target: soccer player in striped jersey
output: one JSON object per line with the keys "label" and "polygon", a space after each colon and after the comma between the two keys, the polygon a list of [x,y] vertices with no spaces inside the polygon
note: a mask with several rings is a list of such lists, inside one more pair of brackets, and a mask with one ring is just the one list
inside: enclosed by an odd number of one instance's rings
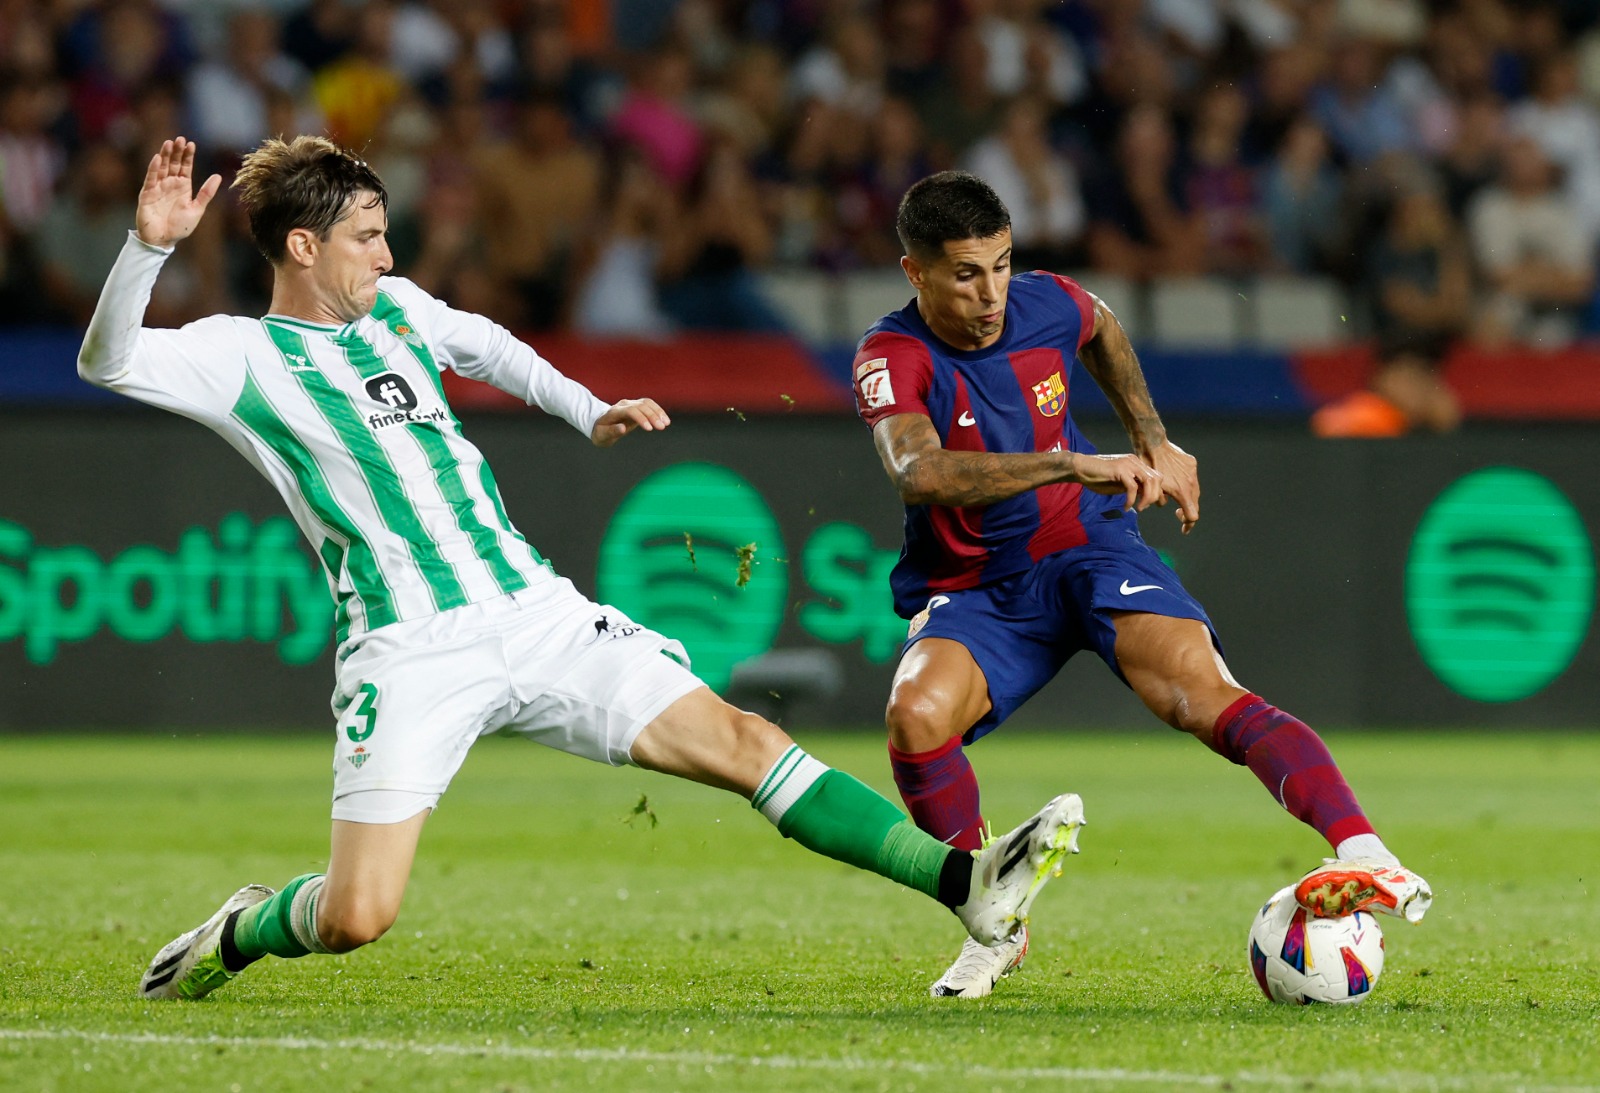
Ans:
{"label": "soccer player in striped jersey", "polygon": [[599,446],[670,425],[667,414],[649,398],[606,405],[488,319],[455,310],[390,271],[385,190],[368,164],[320,137],[268,141],[244,159],[235,183],[256,243],[275,270],[270,314],[260,319],[214,316],[175,330],[142,329],[143,314],[163,261],[197,225],[222,182],[216,175],[193,191],[194,146],[181,137],[165,143],[151,161],[137,204],[135,228],[111,271],[79,356],[79,373],[94,383],[194,419],[221,435],[275,485],[326,569],[337,628],[333,826],[328,870],[291,879],[280,891],[254,884],[239,889],[209,919],[159,950],[140,982],[145,998],[200,998],[260,958],[349,951],[380,938],[398,914],[422,826],[477,738],[492,732],[517,734],[602,763],[638,765],[742,794],[784,834],[810,849],[921,890],[954,910],[973,938],[995,944],[1019,929],[1038,890],[1074,846],[1083,811],[1076,795],[1064,794],[982,856],[950,848],[923,832],[872,789],[806,754],[776,726],[722,702],[689,671],[683,646],[579,595],[510,523],[491,470],[452,414],[439,379],[445,368],[492,383],[562,418]]}
{"label": "soccer player in striped jersey", "polygon": [[[1419,920],[1432,899],[1425,881],[1404,869],[1375,833],[1322,741],[1311,728],[1242,687],[1231,677],[1209,617],[1139,533],[1135,511],[1172,500],[1186,534],[1200,518],[1196,461],[1168,439],[1128,340],[1113,312],[1071,279],[1039,271],[1012,276],[1010,215],[992,188],[971,174],[945,171],[909,188],[896,218],[904,269],[918,296],[868,329],[854,358],[858,409],[871,429],[881,461],[906,505],[905,548],[891,578],[896,610],[911,623],[887,709],[890,761],[903,798],[918,825],[953,846],[977,849],[983,840],[977,781],[962,748],[996,728],[1080,650],[1094,650],[1159,718],[1254,772],[1283,807],[1326,837],[1337,856],[1299,882],[1296,898],[1314,914],[1341,915],[1368,908]],[[1132,453],[1100,456],[1066,412],[1074,355],[1102,388],[1128,432]],[[931,991],[936,996],[982,997],[1026,955],[1026,930],[996,947],[972,942]]]}

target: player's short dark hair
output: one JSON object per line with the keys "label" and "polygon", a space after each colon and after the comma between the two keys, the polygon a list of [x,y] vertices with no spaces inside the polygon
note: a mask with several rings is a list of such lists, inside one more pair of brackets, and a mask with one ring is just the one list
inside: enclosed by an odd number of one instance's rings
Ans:
{"label": "player's short dark hair", "polygon": [[951,240],[990,238],[1009,228],[1011,223],[1008,209],[992,187],[973,174],[962,171],[944,171],[922,179],[909,188],[899,203],[895,230],[906,253],[923,261],[942,255],[944,243]]}
{"label": "player's short dark hair", "polygon": [[382,182],[366,161],[324,137],[301,135],[288,142],[273,138],[245,156],[232,185],[249,217],[251,235],[259,251],[275,266],[285,260],[287,235],[294,229],[306,229],[325,241],[334,226],[353,212],[356,195],[366,191],[374,197],[365,207],[380,205],[387,211],[387,192]]}

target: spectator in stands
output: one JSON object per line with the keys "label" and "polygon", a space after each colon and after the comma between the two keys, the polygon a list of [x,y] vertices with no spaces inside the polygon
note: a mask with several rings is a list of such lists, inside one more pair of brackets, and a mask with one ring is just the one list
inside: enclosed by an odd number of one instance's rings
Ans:
{"label": "spectator in stands", "polygon": [[691,57],[677,47],[666,47],[643,58],[635,77],[610,122],[610,135],[617,141],[640,149],[655,172],[676,189],[693,179],[703,154],[705,137],[688,102],[694,87],[694,72]]}
{"label": "spectator in stands", "polygon": [[754,271],[768,262],[775,244],[752,177],[734,145],[725,139],[714,142],[677,208],[668,216],[662,236],[662,307],[675,323],[689,330],[778,331],[786,326],[762,295]]}
{"label": "spectator in stands", "polygon": [[344,0],[311,0],[287,20],[281,40],[287,53],[314,74],[348,54],[355,46],[358,9]]}
{"label": "spectator in stands", "polygon": [[1013,268],[1020,270],[1040,268],[1058,270],[1077,266],[1081,254],[1086,218],[1077,172],[1069,160],[1050,145],[1045,104],[1025,96],[1014,99],[1006,110],[999,130],[972,147],[963,166],[990,184],[1010,212],[1013,244]]}
{"label": "spectator in stands", "polygon": [[1264,151],[1281,148],[1290,129],[1307,115],[1312,90],[1321,80],[1326,64],[1326,53],[1311,43],[1300,42],[1266,52],[1253,75],[1253,93],[1252,112],[1247,125],[1246,143],[1251,148]]}
{"label": "spectator in stands", "polygon": [[54,188],[65,166],[65,156],[59,143],[51,138],[46,128],[55,109],[51,100],[60,97],[59,85],[14,74],[0,76],[0,205],[13,231],[26,235],[36,226],[50,208]]}
{"label": "spectator in stands", "polygon": [[852,267],[893,267],[903,251],[892,227],[900,198],[911,184],[933,172],[924,141],[920,120],[909,102],[897,97],[886,98],[871,126],[862,133],[861,155],[852,162],[840,161],[838,177],[830,188],[833,198],[833,211],[840,237],[834,265]]}
{"label": "spectator in stands", "polygon": [[560,99],[549,93],[529,93],[519,105],[514,138],[483,149],[472,157],[480,189],[480,211],[488,228],[488,260],[492,274],[515,287],[519,305],[518,321],[539,330],[557,324],[568,283],[568,259],[579,234],[592,218],[601,179],[601,160],[593,149],[576,140]]}
{"label": "spectator in stands", "polygon": [[1555,187],[1555,168],[1532,137],[1518,137],[1507,144],[1500,183],[1479,193],[1468,214],[1472,246],[1489,291],[1476,332],[1480,340],[1493,344],[1513,339],[1549,347],[1570,342],[1595,286],[1593,253],[1585,233],[1573,229],[1578,217],[1572,203]]}
{"label": "spectator in stands", "polygon": [[1485,91],[1460,102],[1450,142],[1437,163],[1444,183],[1446,198],[1452,217],[1463,223],[1471,203],[1477,193],[1497,179],[1505,138],[1505,111],[1499,100],[1493,93]]}
{"label": "spectator in stands", "polygon": [[595,230],[585,233],[579,258],[572,327],[584,334],[652,338],[668,335],[674,326],[659,304],[657,281],[663,226],[675,209],[672,195],[637,152],[625,152],[611,165],[606,177],[606,190]]}
{"label": "spectator in stands", "polygon": [[535,13],[523,31],[518,42],[521,79],[530,89],[558,95],[579,132],[592,136],[602,127],[608,97],[621,90],[620,78],[577,52],[562,11]]}
{"label": "spectator in stands", "polygon": [[1342,157],[1353,165],[1367,164],[1387,153],[1410,150],[1415,144],[1415,136],[1409,127],[1404,113],[1392,90],[1378,84],[1379,58],[1375,44],[1362,38],[1348,38],[1333,45],[1330,78],[1315,89],[1311,97],[1311,110]]}
{"label": "spectator in stands", "polygon": [[972,28],[983,45],[986,60],[985,79],[990,91],[1005,100],[1024,94],[1036,97],[1053,109],[1078,101],[1087,92],[1087,74],[1083,58],[1074,41],[1045,20],[1042,13],[1049,0],[967,0],[966,7]]}
{"label": "spectator in stands", "polygon": [[1564,49],[1550,56],[1537,71],[1533,97],[1511,106],[1507,120],[1512,132],[1533,138],[1549,160],[1561,169],[1565,195],[1577,214],[1579,226],[1591,244],[1600,236],[1600,110],[1583,96],[1579,82],[1576,56]]}
{"label": "spectator in stands", "polygon": [[948,78],[948,69],[943,62],[948,28],[939,0],[886,0],[884,7],[884,42],[886,62],[886,86],[889,93],[915,99],[931,92]]}
{"label": "spectator in stands", "polygon": [[88,140],[110,139],[127,141],[133,137],[130,130],[133,98],[140,88],[156,78],[179,79],[192,59],[186,24],[177,14],[161,10],[150,0],[120,0],[84,10],[66,29],[61,38],[62,49],[71,64],[72,99],[79,135]]}
{"label": "spectator in stands", "polygon": [[788,117],[786,73],[781,55],[766,45],[750,45],[740,49],[730,61],[718,82],[701,100],[699,114],[705,128],[734,142],[749,163],[772,170],[777,142]]}
{"label": "spectator in stands", "polygon": [[364,148],[379,130],[389,110],[405,94],[406,86],[391,64],[394,12],[389,0],[370,0],[356,14],[354,49],[316,72],[313,83],[313,92],[318,107],[326,119],[330,137],[346,147]]}
{"label": "spectator in stands", "polygon": [[1326,136],[1316,122],[1304,115],[1289,129],[1276,156],[1266,169],[1263,185],[1263,207],[1270,244],[1271,263],[1285,272],[1309,274],[1326,270],[1325,257],[1336,236],[1337,215],[1341,206],[1342,180],[1329,161]]}
{"label": "spectator in stands", "polygon": [[957,34],[950,43],[948,79],[909,101],[913,102],[927,135],[933,162],[938,169],[954,166],[976,142],[996,130],[1006,103],[993,90],[987,78],[987,52],[980,36],[970,28]]}
{"label": "spectator in stands", "polygon": [[1090,257],[1094,268],[1134,279],[1197,274],[1205,268],[1205,239],[1203,227],[1188,209],[1178,181],[1175,138],[1165,108],[1146,103],[1129,111],[1118,139],[1115,158],[1093,182],[1088,191]]}
{"label": "spectator in stands", "polygon": [[1260,267],[1267,250],[1256,169],[1246,162],[1242,143],[1250,107],[1242,91],[1230,84],[1219,84],[1207,89],[1199,102],[1189,142],[1189,154],[1180,174],[1185,203],[1198,219],[1204,233],[1208,271],[1236,277]]}
{"label": "spectator in stands", "polygon": [[820,102],[841,111],[869,119],[877,112],[885,95],[885,67],[882,41],[873,22],[864,15],[854,14],[838,20],[831,26],[825,38],[798,59],[790,76],[790,98],[795,103]]}
{"label": "spectator in stands", "polygon": [[273,89],[297,97],[307,86],[310,76],[302,65],[280,50],[279,25],[269,12],[243,7],[229,17],[226,54],[222,57],[200,63],[191,73],[187,82],[189,111],[199,144],[213,154],[222,150],[243,153],[271,134],[267,127],[267,96]]}
{"label": "spectator in stands", "polygon": [[1313,431],[1324,437],[1395,437],[1413,429],[1445,433],[1458,427],[1461,415],[1457,397],[1437,373],[1445,352],[1468,327],[1473,301],[1470,258],[1437,184],[1420,178],[1394,201],[1384,233],[1372,250],[1368,285],[1376,335],[1377,369],[1366,389],[1322,408],[1312,418]]}
{"label": "spectator in stands", "polygon": [[68,171],[69,184],[37,226],[44,291],[62,320],[85,326],[98,299],[100,288],[127,239],[129,227],[127,195],[135,191],[136,181],[123,154],[111,142],[99,140],[83,146]]}
{"label": "spectator in stands", "polygon": [[475,313],[513,317],[520,307],[514,297],[514,287],[494,277],[487,259],[489,244],[485,234],[485,219],[478,212],[479,193],[469,173],[460,162],[441,161],[431,175],[423,204],[428,214],[419,220],[416,258],[405,267],[410,278],[431,294],[447,298],[465,308],[470,305]]}

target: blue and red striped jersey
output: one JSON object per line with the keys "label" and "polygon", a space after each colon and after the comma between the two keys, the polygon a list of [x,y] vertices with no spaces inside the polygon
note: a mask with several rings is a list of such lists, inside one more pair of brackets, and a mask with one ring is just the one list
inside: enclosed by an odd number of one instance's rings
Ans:
{"label": "blue and red striped jersey", "polygon": [[[858,412],[870,427],[887,417],[908,412],[928,416],[948,450],[1023,453],[1065,450],[1092,454],[1097,449],[1079,432],[1068,411],[1070,368],[1079,349],[1094,333],[1093,299],[1073,279],[1037,270],[1011,278],[1002,335],[993,346],[977,351],[959,351],[935,336],[919,314],[915,301],[875,322],[859,344],[853,365]],[[904,547],[891,579],[897,613],[909,619],[936,593],[977,587],[1018,574],[1048,555],[1087,543],[1086,525],[1123,500],[1093,493],[1074,483],[1052,484],[988,506],[907,505]]]}

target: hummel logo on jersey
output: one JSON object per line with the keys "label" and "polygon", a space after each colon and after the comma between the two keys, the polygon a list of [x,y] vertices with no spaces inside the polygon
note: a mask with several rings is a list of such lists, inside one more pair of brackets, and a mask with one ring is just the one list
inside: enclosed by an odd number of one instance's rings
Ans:
{"label": "hummel logo on jersey", "polygon": [[958,425],[965,427],[974,426],[976,423],[973,414],[969,411],[964,411],[958,419]]}
{"label": "hummel logo on jersey", "polygon": [[314,366],[310,363],[307,357],[299,354],[285,353],[284,355],[288,361],[290,371],[310,371],[314,370]]}
{"label": "hummel logo on jersey", "polygon": [[1119,591],[1124,596],[1147,590],[1159,590],[1164,587],[1152,584],[1148,585],[1132,585],[1125,579],[1120,586]]}

